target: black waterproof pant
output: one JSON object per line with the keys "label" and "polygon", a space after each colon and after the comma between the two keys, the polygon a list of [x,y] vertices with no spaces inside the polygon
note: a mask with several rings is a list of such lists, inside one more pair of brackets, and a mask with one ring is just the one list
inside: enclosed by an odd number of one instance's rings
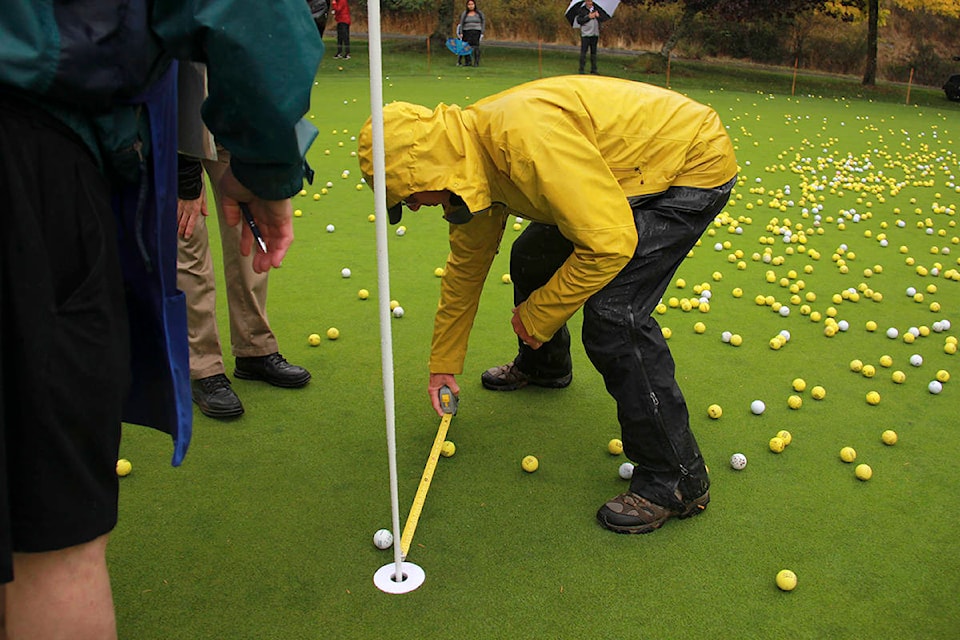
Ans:
{"label": "black waterproof pant", "polygon": [[[682,261],[727,201],[735,180],[715,189],[673,187],[661,194],[630,199],[639,239],[634,256],[611,282],[588,299],[584,307],[582,338],[587,355],[603,377],[608,392],[616,399],[625,455],[636,464],[630,490],[660,505],[676,507],[699,497],[710,487],[704,462],[690,427],[688,409],[675,377],[675,363],[658,324],[651,314]],[[511,252],[511,270],[516,304],[547,282],[572,252],[573,246],[555,227],[532,222],[514,243]],[[523,372],[535,377],[556,378],[571,372],[570,333],[564,325],[542,348],[534,350],[521,343],[515,365]]]}

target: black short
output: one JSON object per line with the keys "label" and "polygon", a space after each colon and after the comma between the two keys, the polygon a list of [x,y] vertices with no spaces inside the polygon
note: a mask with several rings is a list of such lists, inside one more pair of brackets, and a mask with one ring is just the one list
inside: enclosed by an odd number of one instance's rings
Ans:
{"label": "black short", "polygon": [[12,580],[12,552],[43,552],[82,544],[112,530],[117,520],[118,485],[115,468],[119,445],[121,402],[129,384],[129,336],[109,189],[91,154],[75,134],[43,111],[0,96],[0,583]]}

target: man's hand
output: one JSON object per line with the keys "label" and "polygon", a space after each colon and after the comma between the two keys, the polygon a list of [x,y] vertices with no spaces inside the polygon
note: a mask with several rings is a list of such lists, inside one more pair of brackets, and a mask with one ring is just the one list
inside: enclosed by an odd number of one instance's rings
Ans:
{"label": "man's hand", "polygon": [[[239,204],[241,202],[247,203],[267,246],[267,254],[257,252],[253,257],[253,268],[255,272],[262,273],[281,266],[284,257],[294,238],[292,219],[293,206],[290,199],[280,200],[264,200],[258,197],[237,180],[229,168],[220,180],[220,186],[223,197],[224,217],[228,225],[235,226],[243,220]],[[248,225],[242,225],[240,245],[241,255],[249,256],[255,240]]]}
{"label": "man's hand", "polygon": [[199,198],[192,200],[188,200],[178,199],[178,233],[181,238],[188,239],[191,237],[196,224],[200,216],[207,216],[208,214],[204,188],[202,188]]}
{"label": "man's hand", "polygon": [[513,315],[511,321],[513,329],[519,338],[528,346],[535,350],[540,348],[544,344],[530,335],[527,331],[519,315],[518,307],[513,309]]}
{"label": "man's hand", "polygon": [[428,389],[428,393],[434,408],[439,417],[443,417],[443,412],[439,397],[439,390],[444,386],[448,386],[455,395],[459,395],[460,389],[454,374],[438,373],[431,373],[429,377]]}

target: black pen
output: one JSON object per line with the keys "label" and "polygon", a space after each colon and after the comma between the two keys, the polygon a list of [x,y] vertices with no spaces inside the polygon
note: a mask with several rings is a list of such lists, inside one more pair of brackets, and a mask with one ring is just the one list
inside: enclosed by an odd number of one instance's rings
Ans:
{"label": "black pen", "polygon": [[268,251],[267,246],[250,210],[247,203],[243,202],[239,202],[244,219],[249,227],[262,253],[266,254]]}

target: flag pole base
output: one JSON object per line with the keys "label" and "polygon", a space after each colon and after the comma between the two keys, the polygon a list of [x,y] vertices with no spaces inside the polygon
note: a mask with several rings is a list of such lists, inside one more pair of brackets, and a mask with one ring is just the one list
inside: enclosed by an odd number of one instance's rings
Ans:
{"label": "flag pole base", "polygon": [[375,574],[373,580],[375,585],[383,592],[393,594],[403,594],[415,590],[425,582],[425,573],[422,568],[415,564],[403,561],[401,565],[402,576],[400,580],[395,579],[397,574],[397,563],[392,563],[382,566]]}

